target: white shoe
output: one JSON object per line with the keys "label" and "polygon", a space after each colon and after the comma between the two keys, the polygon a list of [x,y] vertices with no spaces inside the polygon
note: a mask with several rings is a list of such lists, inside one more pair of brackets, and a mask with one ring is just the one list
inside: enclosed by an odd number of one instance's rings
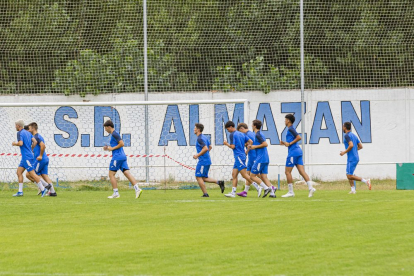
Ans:
{"label": "white shoe", "polygon": [[351,190],[349,193],[350,194],[356,194],[356,191]]}
{"label": "white shoe", "polygon": [[257,189],[258,195],[259,199],[260,198],[263,190],[263,188],[259,186],[258,191]]}
{"label": "white shoe", "polygon": [[115,193],[112,195],[107,197],[110,199],[116,198],[120,198],[120,194],[118,193],[115,194]]}
{"label": "white shoe", "polygon": [[137,190],[135,191],[136,195],[136,198],[139,198],[140,197],[142,193],[142,189]]}
{"label": "white shoe", "polygon": [[227,193],[229,194],[225,194],[226,197],[235,198],[236,197],[235,194],[231,193]]}
{"label": "white shoe", "polygon": [[290,197],[294,197],[296,195],[292,192],[288,192],[287,194],[281,196],[284,198]]}
{"label": "white shoe", "polygon": [[369,178],[367,181],[367,185],[370,191],[372,189],[371,182]]}
{"label": "white shoe", "polygon": [[316,190],[317,189],[313,188],[309,190],[309,195],[308,196],[309,198],[313,197],[313,195]]}

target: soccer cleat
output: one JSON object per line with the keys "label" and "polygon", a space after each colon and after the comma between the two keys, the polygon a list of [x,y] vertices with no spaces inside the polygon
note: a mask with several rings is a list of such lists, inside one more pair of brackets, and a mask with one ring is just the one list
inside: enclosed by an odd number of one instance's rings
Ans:
{"label": "soccer cleat", "polygon": [[136,198],[140,198],[141,195],[143,190],[141,189],[135,191],[136,194]]}
{"label": "soccer cleat", "polygon": [[259,199],[260,198],[263,190],[263,188],[259,186],[258,191],[257,189],[258,195]]}
{"label": "soccer cleat", "polygon": [[209,197],[209,195],[207,194],[203,194],[202,198],[203,197]]}
{"label": "soccer cleat", "polygon": [[351,190],[348,194],[356,194],[356,191]]}
{"label": "soccer cleat", "polygon": [[120,198],[120,194],[116,193],[112,194],[114,195],[108,196],[108,199]]}
{"label": "soccer cleat", "polygon": [[218,186],[219,184],[222,194],[224,192],[225,188],[225,186],[224,181],[218,181]]}
{"label": "soccer cleat", "polygon": [[273,190],[270,188],[268,188],[264,190],[264,193],[263,198],[264,198]]}
{"label": "soccer cleat", "polygon": [[57,195],[56,191],[55,193],[53,193],[49,192],[49,196],[52,197],[56,197]]}
{"label": "soccer cleat", "polygon": [[41,192],[40,188],[38,188],[38,192],[37,195],[41,195],[42,192]]}
{"label": "soccer cleat", "polygon": [[227,193],[229,194],[225,194],[226,197],[235,198],[236,197],[235,194],[231,193]]}
{"label": "soccer cleat", "polygon": [[49,190],[45,188],[41,193],[41,197],[43,197],[47,195],[48,191]]}
{"label": "soccer cleat", "polygon": [[22,197],[23,196],[23,192],[17,192],[17,193],[12,196],[14,197]]}
{"label": "soccer cleat", "polygon": [[237,193],[238,196],[243,197],[247,197],[247,192],[245,191],[241,191],[243,192]]}
{"label": "soccer cleat", "polygon": [[282,198],[293,197],[296,195],[292,192],[289,192],[284,195],[282,195]]}
{"label": "soccer cleat", "polygon": [[269,197],[272,198],[276,198],[276,195],[274,194],[270,194]]}
{"label": "soccer cleat", "polygon": [[309,198],[313,197],[313,195],[316,190],[317,189],[313,188],[309,190],[309,195],[308,196]]}
{"label": "soccer cleat", "polygon": [[367,185],[369,189],[370,191],[372,187],[371,186],[371,182],[369,178],[367,181]]}

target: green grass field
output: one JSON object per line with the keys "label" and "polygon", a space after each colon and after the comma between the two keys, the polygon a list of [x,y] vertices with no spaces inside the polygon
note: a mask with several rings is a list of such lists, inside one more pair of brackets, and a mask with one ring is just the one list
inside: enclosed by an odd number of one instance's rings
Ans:
{"label": "green grass field", "polygon": [[348,195],[348,190],[319,189],[313,199],[308,199],[306,190],[297,190],[295,198],[283,199],[279,197],[286,191],[277,192],[278,199],[257,199],[252,191],[249,198],[226,199],[218,190],[210,190],[210,198],[200,198],[201,192],[196,190],[145,191],[140,199],[136,200],[132,190],[122,190],[120,199],[109,200],[110,191],[88,191],[58,190],[58,198],[39,198],[34,190],[27,190],[23,198],[11,198],[12,191],[0,191],[0,275],[414,275],[414,191],[378,190],[367,191],[363,186],[356,195]]}

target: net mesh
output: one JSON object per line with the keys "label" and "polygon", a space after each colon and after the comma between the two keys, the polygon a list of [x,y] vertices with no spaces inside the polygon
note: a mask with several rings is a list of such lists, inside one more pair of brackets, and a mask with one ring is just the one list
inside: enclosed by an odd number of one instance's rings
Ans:
{"label": "net mesh", "polygon": [[[175,91],[264,91],[300,88],[299,19],[299,0],[240,0],[212,0],[208,1],[190,0],[148,0],[148,46],[149,92]],[[142,0],[115,1],[111,0],[6,0],[0,3],[0,94],[31,93],[54,93],[70,95],[134,92],[144,91],[143,42],[143,15]],[[325,1],[310,0],[305,2],[305,73],[307,89],[332,88],[413,86],[414,80],[414,2],[410,0],[380,1],[358,0],[345,1],[341,0]]]}

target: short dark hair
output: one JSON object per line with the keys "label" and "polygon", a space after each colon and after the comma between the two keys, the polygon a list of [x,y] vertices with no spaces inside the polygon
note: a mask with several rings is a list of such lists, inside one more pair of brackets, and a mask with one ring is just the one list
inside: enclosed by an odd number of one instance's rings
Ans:
{"label": "short dark hair", "polygon": [[237,127],[237,130],[240,130],[240,128],[248,129],[248,127],[246,123],[239,123]]}
{"label": "short dark hair", "polygon": [[196,123],[195,126],[199,131],[200,129],[200,132],[203,132],[204,128],[204,125],[199,123]]}
{"label": "short dark hair", "polygon": [[225,127],[226,129],[230,127],[235,127],[235,126],[234,122],[230,121],[228,121],[225,125]]}
{"label": "short dark hair", "polygon": [[351,130],[352,126],[350,122],[346,122],[345,121],[344,126],[347,130]]}
{"label": "short dark hair", "polygon": [[114,125],[112,121],[111,120],[107,120],[104,124],[104,126],[108,126],[114,128]]}
{"label": "short dark hair", "polygon": [[33,122],[31,123],[27,126],[34,128],[36,130],[38,130],[38,126],[37,123]]}
{"label": "short dark hair", "polygon": [[262,122],[259,120],[253,120],[253,125],[257,128],[255,129],[259,129],[259,131],[262,127]]}
{"label": "short dark hair", "polygon": [[292,125],[295,121],[295,116],[293,114],[289,114],[284,117],[291,121]]}
{"label": "short dark hair", "polygon": [[24,128],[25,131],[26,129],[28,132],[29,129],[29,125],[24,125],[23,129]]}

